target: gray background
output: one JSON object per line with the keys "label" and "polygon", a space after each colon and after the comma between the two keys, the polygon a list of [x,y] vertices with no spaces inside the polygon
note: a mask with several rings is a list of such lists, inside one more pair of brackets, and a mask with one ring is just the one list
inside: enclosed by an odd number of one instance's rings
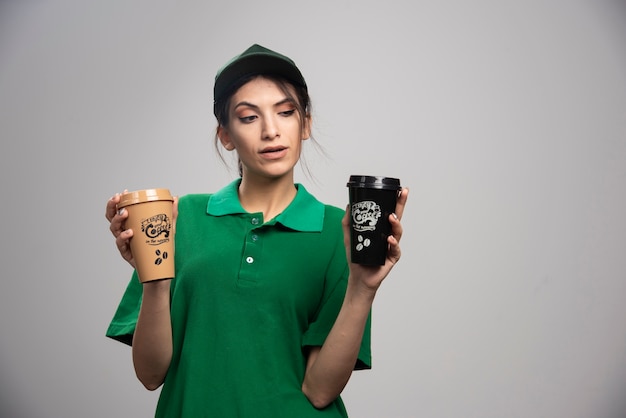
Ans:
{"label": "gray background", "polygon": [[217,67],[255,42],[290,55],[306,75],[314,101],[315,135],[329,157],[307,144],[305,151],[313,177],[298,169],[298,179],[323,201],[343,207],[347,202],[346,180],[351,173],[396,176],[412,190],[405,216],[404,258],[381,288],[374,307],[372,371],[355,373],[343,396],[353,417],[506,418],[625,418],[626,414],[626,6],[623,0],[525,1],[317,1],[209,2],[29,0],[0,2],[0,116],[3,243],[0,255],[2,282],[0,293],[0,416],[12,418],[69,417],[150,417],[159,394],[145,391],[134,376],[128,348],[103,336],[131,272],[117,253],[104,216],[105,200],[123,188],[168,187],[176,194],[215,191],[236,175],[220,163],[213,148],[212,83]]}

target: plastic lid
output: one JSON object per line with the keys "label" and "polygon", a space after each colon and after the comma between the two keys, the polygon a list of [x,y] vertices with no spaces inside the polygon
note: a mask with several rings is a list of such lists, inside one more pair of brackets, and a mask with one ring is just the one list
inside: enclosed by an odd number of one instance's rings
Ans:
{"label": "plastic lid", "polygon": [[400,179],[391,177],[377,176],[351,175],[347,184],[348,187],[363,188],[383,189],[388,190],[401,190]]}
{"label": "plastic lid", "polygon": [[120,201],[117,206],[119,208],[134,204],[150,201],[168,200],[173,201],[173,198],[170,193],[169,189],[161,188],[155,189],[146,189],[123,193],[121,197]]}

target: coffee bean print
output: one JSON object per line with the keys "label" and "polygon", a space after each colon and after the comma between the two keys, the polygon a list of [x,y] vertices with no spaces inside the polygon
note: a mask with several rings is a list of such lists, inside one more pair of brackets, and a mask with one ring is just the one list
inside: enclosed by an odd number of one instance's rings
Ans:
{"label": "coffee bean print", "polygon": [[160,265],[163,261],[164,260],[168,258],[168,254],[166,251],[162,252],[158,249],[155,252],[155,253],[157,257],[154,262],[156,265]]}
{"label": "coffee bean print", "polygon": [[358,241],[357,245],[355,247],[357,251],[361,251],[367,247],[369,247],[371,243],[370,239],[369,238],[365,238],[365,240],[362,235],[358,235],[357,239]]}

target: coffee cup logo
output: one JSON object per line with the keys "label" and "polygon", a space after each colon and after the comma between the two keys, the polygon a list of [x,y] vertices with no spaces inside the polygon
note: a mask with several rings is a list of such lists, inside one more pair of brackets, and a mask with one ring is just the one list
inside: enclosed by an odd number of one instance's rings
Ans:
{"label": "coffee cup logo", "polygon": [[170,240],[169,239],[171,224],[170,220],[166,214],[163,213],[152,216],[141,221],[141,231],[147,236],[146,243],[150,245],[159,245]]}
{"label": "coffee cup logo", "polygon": [[353,229],[359,232],[370,231],[375,231],[377,223],[382,214],[380,206],[375,201],[362,201],[353,204],[351,209],[353,221]]}

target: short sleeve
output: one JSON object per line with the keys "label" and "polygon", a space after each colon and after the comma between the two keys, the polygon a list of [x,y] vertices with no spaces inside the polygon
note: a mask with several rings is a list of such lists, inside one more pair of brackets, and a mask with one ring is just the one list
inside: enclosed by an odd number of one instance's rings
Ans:
{"label": "short sleeve", "polygon": [[113,339],[128,345],[132,345],[132,341],[140,309],[143,290],[142,285],[138,278],[135,270],[106,332],[106,336]]}

